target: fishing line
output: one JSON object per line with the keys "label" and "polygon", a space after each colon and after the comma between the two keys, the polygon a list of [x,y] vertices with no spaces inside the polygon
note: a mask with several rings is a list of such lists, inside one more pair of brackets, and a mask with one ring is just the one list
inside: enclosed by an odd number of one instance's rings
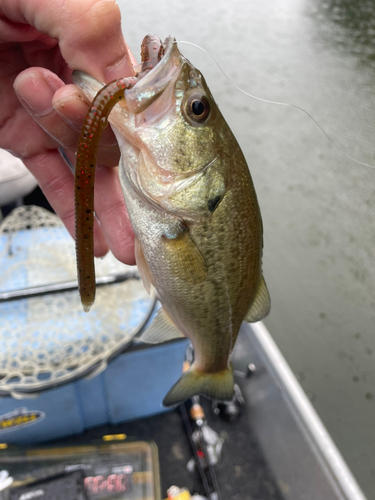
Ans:
{"label": "fishing line", "polygon": [[333,140],[329,135],[312,115],[304,109],[296,105],[288,103],[275,101],[270,100],[255,96],[244,90],[233,82],[227,74],[226,74],[217,61],[210,53],[203,48],[196,44],[192,42],[184,41],[177,41],[181,44],[186,44],[194,47],[199,49],[210,57],[227,80],[238,90],[247,96],[254,99],[264,103],[277,105],[292,108],[300,111],[310,118],[313,122],[338,152],[348,159],[362,166],[371,168],[375,168],[375,165],[369,164],[356,159],[352,157],[343,151]]}

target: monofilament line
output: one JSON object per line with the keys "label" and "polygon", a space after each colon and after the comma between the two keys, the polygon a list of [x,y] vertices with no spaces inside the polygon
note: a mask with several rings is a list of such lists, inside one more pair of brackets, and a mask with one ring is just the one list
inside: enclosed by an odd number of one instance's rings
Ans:
{"label": "monofilament line", "polygon": [[221,67],[215,58],[207,51],[203,48],[196,44],[192,42],[184,41],[178,41],[178,43],[183,44],[187,44],[197,48],[206,54],[210,57],[227,80],[238,90],[247,96],[254,99],[264,103],[277,105],[291,108],[299,110],[312,120],[313,122],[338,152],[348,159],[362,166],[371,168],[375,168],[375,166],[358,160],[352,157],[343,151],[331,138],[328,134],[312,115],[302,108],[298,106],[293,104],[269,100],[255,96],[244,90],[233,82]]}

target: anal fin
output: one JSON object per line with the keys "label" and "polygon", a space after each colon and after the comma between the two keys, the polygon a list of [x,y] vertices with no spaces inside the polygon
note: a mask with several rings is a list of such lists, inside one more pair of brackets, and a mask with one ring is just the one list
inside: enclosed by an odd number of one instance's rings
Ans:
{"label": "anal fin", "polygon": [[247,312],[244,320],[251,323],[259,321],[269,314],[270,308],[270,298],[269,293],[263,276],[262,274],[256,296],[251,306]]}
{"label": "anal fin", "polygon": [[185,338],[183,334],[177,328],[174,324],[169,318],[163,309],[161,307],[157,313],[152,323],[141,336],[140,339],[143,342],[153,344],[161,343],[169,341],[178,338]]}

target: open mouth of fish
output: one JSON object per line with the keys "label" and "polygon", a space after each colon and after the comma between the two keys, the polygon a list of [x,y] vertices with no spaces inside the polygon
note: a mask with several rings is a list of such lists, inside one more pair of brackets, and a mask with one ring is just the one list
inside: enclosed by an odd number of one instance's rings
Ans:
{"label": "open mouth of fish", "polygon": [[[155,100],[163,91],[179,70],[184,59],[178,49],[176,40],[172,36],[168,36],[162,46],[162,54],[159,62],[146,74],[141,76],[142,63],[134,67],[135,77],[139,79],[132,89],[126,90],[126,101],[129,111],[135,114]],[[72,77],[73,81],[84,93],[91,102],[95,96],[105,84],[81,71],[74,71]]]}

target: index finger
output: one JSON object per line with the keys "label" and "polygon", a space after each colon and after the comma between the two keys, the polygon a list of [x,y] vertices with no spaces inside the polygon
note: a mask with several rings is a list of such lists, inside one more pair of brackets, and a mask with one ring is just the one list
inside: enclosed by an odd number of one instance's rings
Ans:
{"label": "index finger", "polygon": [[102,81],[107,82],[122,77],[133,76],[132,60],[121,31],[121,14],[118,6],[114,0],[0,0],[0,12],[9,20],[14,23],[28,24],[34,27],[40,32],[58,40],[61,52],[66,62],[71,69],[78,69],[87,73]]}

